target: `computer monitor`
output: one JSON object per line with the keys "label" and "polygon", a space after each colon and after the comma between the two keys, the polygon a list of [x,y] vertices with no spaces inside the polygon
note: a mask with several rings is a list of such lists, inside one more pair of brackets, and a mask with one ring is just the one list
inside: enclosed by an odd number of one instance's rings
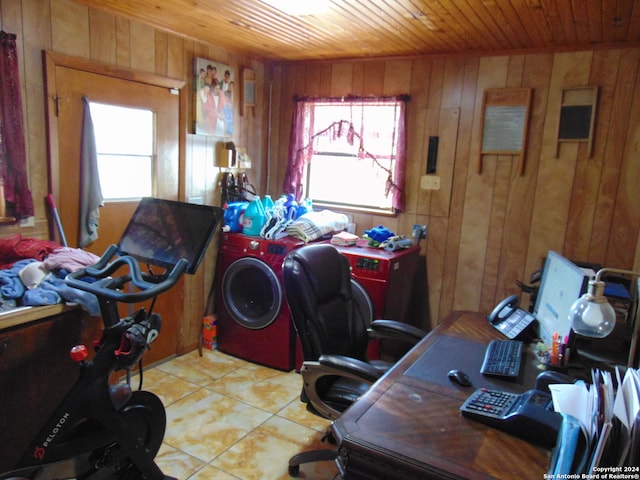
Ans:
{"label": "computer monitor", "polygon": [[571,333],[571,323],[569,315],[572,304],[586,291],[590,275],[566,258],[553,251],[549,251],[543,267],[542,278],[535,305],[534,314],[539,324],[539,336],[546,345],[551,346],[553,336],[556,331],[561,341]]}
{"label": "computer monitor", "polygon": [[129,255],[144,263],[170,269],[183,257],[188,261],[187,273],[193,274],[201,261],[214,231],[221,218],[222,210],[214,207],[155,198],[145,197],[140,202],[135,211],[118,244],[119,255]]}

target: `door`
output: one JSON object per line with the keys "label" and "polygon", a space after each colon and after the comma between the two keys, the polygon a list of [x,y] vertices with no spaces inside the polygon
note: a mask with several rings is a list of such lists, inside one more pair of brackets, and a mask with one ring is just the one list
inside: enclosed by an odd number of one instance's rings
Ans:
{"label": "door", "polygon": [[[178,200],[180,180],[179,175],[179,120],[180,100],[175,90],[163,85],[155,85],[148,82],[135,80],[133,75],[123,78],[112,75],[110,71],[88,70],[83,62],[78,65],[47,61],[47,98],[49,102],[49,128],[51,155],[51,185],[67,240],[70,247],[78,247],[80,155],[84,95],[93,102],[154,111],[156,134],[154,172],[152,181],[154,197]],[[161,314],[163,321],[162,333],[145,359],[149,362],[157,361],[175,353],[178,345],[178,322],[182,316],[183,306],[183,281],[159,298],[154,310]],[[117,243],[138,203],[137,201],[106,201],[100,212],[100,226],[98,230],[98,239],[83,249],[100,256],[109,245]],[[120,310],[124,315],[133,308],[125,306]]]}

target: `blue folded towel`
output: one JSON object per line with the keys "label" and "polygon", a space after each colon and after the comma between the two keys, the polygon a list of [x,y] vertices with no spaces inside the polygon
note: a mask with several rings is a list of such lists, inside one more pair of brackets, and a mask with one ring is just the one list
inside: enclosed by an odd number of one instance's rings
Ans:
{"label": "blue folded towel", "polygon": [[31,263],[37,261],[34,259],[25,259],[15,262],[11,268],[0,270],[0,295],[5,298],[10,299],[16,299],[22,297],[25,292],[25,287],[18,275],[22,268]]}
{"label": "blue folded towel", "polygon": [[92,294],[69,286],[64,280],[50,276],[45,279],[38,288],[56,292],[67,302],[80,304],[79,305],[92,316],[100,316],[100,310],[98,301],[96,296]]}
{"label": "blue folded towel", "polygon": [[62,299],[58,293],[54,291],[39,287],[25,291],[23,298],[23,305],[30,306],[35,306],[52,305],[62,303]]}

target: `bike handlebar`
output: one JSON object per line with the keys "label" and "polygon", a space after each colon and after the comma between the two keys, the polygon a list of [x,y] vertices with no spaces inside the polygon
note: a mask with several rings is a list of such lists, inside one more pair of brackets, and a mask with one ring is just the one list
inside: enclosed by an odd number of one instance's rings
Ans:
{"label": "bike handlebar", "polygon": [[[160,277],[155,277],[141,272],[139,262],[131,256],[123,256],[111,261],[118,251],[117,245],[111,245],[96,264],[71,273],[66,277],[66,281],[69,286],[92,293],[99,298],[105,298],[125,303],[136,303],[156,296],[173,287],[186,270],[189,262],[185,259],[180,259],[171,270]],[[130,292],[125,292],[121,290],[129,281],[140,291]],[[123,267],[128,267],[128,272],[117,277],[110,276]],[[94,282],[87,282],[82,280],[83,277],[90,277],[97,280]]]}

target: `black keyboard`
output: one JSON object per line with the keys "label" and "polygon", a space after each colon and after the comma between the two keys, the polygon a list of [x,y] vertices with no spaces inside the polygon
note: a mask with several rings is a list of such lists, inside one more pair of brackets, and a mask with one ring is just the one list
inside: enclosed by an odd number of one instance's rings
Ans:
{"label": "black keyboard", "polygon": [[480,370],[482,374],[496,376],[516,378],[519,374],[523,351],[523,342],[516,340],[492,340],[489,344],[486,349],[483,363]]}

